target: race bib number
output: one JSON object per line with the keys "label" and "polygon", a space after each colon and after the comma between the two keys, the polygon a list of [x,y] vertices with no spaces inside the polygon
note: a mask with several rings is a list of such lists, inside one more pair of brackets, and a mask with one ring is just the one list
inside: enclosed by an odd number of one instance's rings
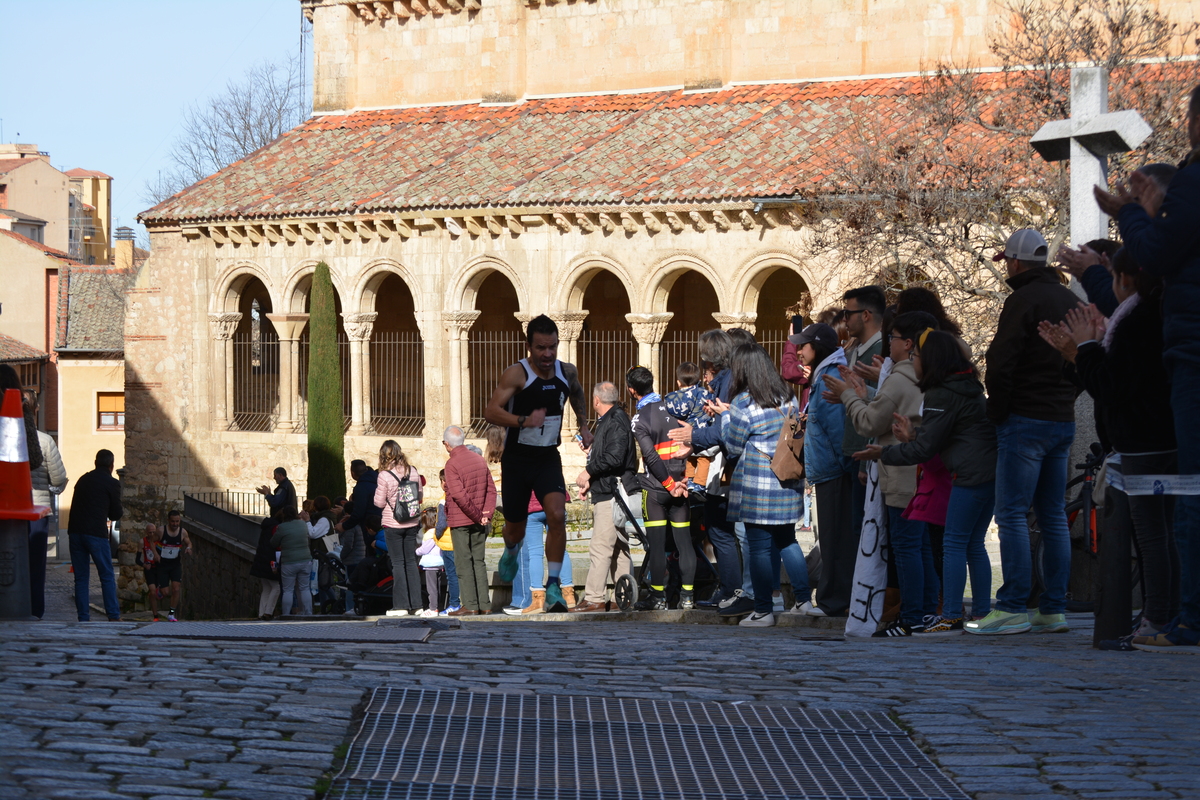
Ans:
{"label": "race bib number", "polygon": [[171,559],[178,558],[181,549],[181,545],[164,545],[161,549],[161,557],[164,559]]}
{"label": "race bib number", "polygon": [[562,416],[547,416],[542,426],[534,428],[528,427],[520,429],[518,442],[524,445],[542,447],[554,447],[558,445],[562,424]]}

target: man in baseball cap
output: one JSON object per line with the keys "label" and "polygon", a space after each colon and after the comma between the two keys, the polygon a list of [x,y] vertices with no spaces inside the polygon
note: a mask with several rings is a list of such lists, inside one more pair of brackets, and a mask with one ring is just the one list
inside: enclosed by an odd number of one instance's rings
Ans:
{"label": "man in baseball cap", "polygon": [[[1005,301],[986,358],[987,415],[997,428],[996,500],[995,517],[999,530],[1003,585],[998,591],[994,610],[984,618],[964,624],[966,633],[983,635],[1061,632],[1068,628],[1064,615],[1067,585],[1070,569],[1070,538],[1064,507],[1069,452],[1074,436],[1075,386],[1064,376],[1062,355],[1038,336],[1037,325],[1044,319],[1057,324],[1080,300],[1060,282],[1058,271],[1047,266],[1048,247],[1043,235],[1032,229],[1021,229],[1012,234],[997,259],[1004,259],[1012,292]],[[1045,585],[1032,616],[1025,611],[1032,581],[1027,513],[1033,505],[1045,545]]]}
{"label": "man in baseball cap", "polygon": [[831,352],[841,346],[836,332],[831,326],[821,323],[814,323],[807,326],[798,334],[794,334],[788,337],[798,350],[806,344],[813,343],[825,350]]}

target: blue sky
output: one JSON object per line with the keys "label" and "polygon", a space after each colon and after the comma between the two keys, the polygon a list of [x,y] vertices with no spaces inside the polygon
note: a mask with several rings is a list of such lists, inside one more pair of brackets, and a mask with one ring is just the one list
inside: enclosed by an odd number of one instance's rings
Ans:
{"label": "blue sky", "polygon": [[50,153],[53,165],[63,170],[79,167],[102,171],[114,177],[113,225],[135,225],[136,214],[148,206],[142,199],[145,182],[169,167],[168,154],[186,107],[221,91],[228,80],[239,78],[250,66],[265,60],[279,61],[300,50],[301,11],[297,0],[0,0],[0,141],[31,143]]}

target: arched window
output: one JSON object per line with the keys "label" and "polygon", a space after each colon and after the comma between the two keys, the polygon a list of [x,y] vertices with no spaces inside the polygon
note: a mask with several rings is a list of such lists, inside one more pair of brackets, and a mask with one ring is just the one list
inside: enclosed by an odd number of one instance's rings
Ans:
{"label": "arched window", "polygon": [[233,400],[232,429],[247,431],[273,431],[279,416],[279,394],[280,372],[279,338],[272,324],[265,316],[272,311],[270,298],[264,285],[255,277],[243,284],[238,304],[242,317],[233,337]]}

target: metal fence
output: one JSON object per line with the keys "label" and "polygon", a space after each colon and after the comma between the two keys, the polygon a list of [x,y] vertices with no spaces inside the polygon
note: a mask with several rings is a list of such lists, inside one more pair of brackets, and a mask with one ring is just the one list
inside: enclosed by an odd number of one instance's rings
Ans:
{"label": "metal fence", "polygon": [[664,393],[673,390],[675,386],[675,376],[678,365],[686,361],[690,361],[699,365],[698,344],[699,331],[691,332],[683,331],[672,333],[664,337],[660,345],[658,370],[654,370],[657,388]]}
{"label": "metal fence", "polygon": [[484,418],[485,407],[504,369],[526,356],[525,336],[522,331],[472,331],[468,334],[468,356],[471,435],[480,436],[488,424]]}
{"label": "metal fence", "polygon": [[233,419],[237,429],[245,431],[269,431],[274,429],[278,414],[279,394],[279,340],[274,330],[269,326],[264,326],[257,341],[249,330],[233,337],[234,364],[233,377],[234,382]]}
{"label": "metal fence", "polygon": [[189,493],[185,495],[230,513],[247,517],[265,517],[271,513],[266,497],[256,492],[235,491],[226,490],[222,491],[200,492]]}
{"label": "metal fence", "polygon": [[374,333],[370,344],[370,388],[372,425],[377,435],[384,436],[420,436],[425,426],[425,405],[423,343],[419,332],[403,332],[386,331]]}
{"label": "metal fence", "polygon": [[625,390],[625,375],[630,368],[638,364],[638,345],[630,330],[600,331],[584,330],[577,343],[577,364],[580,380],[590,405],[591,392],[596,383],[609,380],[615,384],[620,394],[626,401],[625,406],[627,411],[632,414],[634,403]]}
{"label": "metal fence", "polygon": [[193,522],[233,538],[256,550],[261,530],[259,522],[230,511],[191,495],[185,494],[183,514],[186,522]]}
{"label": "metal fence", "polygon": [[[308,372],[310,347],[309,332],[305,330],[299,343],[298,386],[298,397],[296,409],[296,432],[307,432]],[[351,420],[352,395],[351,386],[349,341],[344,332],[339,330],[337,337],[342,388],[342,405],[344,421],[344,430],[349,428]]]}

